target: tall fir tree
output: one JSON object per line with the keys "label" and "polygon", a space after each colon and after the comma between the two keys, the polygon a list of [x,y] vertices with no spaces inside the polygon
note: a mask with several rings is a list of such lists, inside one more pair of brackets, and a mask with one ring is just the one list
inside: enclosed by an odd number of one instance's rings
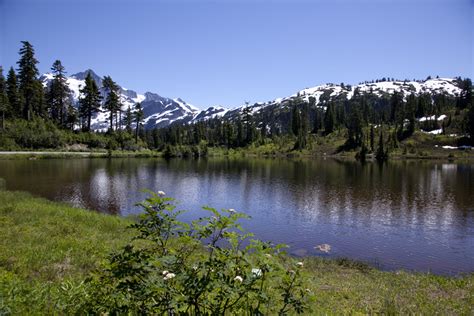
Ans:
{"label": "tall fir tree", "polygon": [[11,67],[8,73],[7,77],[6,86],[6,90],[8,101],[10,106],[11,116],[15,118],[18,118],[22,116],[22,107],[21,109],[22,103],[20,93],[19,93],[17,77],[14,69]]}
{"label": "tall fir tree", "polygon": [[60,60],[56,60],[53,64],[51,70],[53,74],[53,78],[49,86],[47,96],[48,109],[50,113],[52,119],[58,124],[63,127],[70,124],[70,118],[68,115],[68,111],[70,108],[70,90],[67,83],[67,79],[65,75],[65,69]]}
{"label": "tall fir tree", "polygon": [[20,60],[17,62],[18,68],[19,90],[23,98],[23,118],[27,120],[31,119],[33,114],[43,115],[43,103],[44,99],[43,94],[43,88],[41,83],[37,78],[39,74],[37,67],[38,62],[34,55],[34,47],[27,41],[22,41],[22,47],[19,52],[20,56]]}
{"label": "tall fir tree", "polygon": [[132,133],[132,126],[133,120],[134,120],[132,111],[130,106],[129,105],[126,111],[124,121],[125,125],[125,129],[128,133]]}
{"label": "tall fir tree", "polygon": [[8,112],[9,114],[9,103],[7,94],[7,90],[5,78],[3,74],[3,69],[0,65],[0,103],[1,123],[1,129],[4,130],[5,128],[5,122],[7,115]]}
{"label": "tall fir tree", "polygon": [[79,117],[82,122],[82,126],[83,130],[87,131],[91,131],[91,122],[92,116],[100,111],[101,100],[102,98],[96,83],[89,71],[85,79],[85,86],[80,90],[79,109]]}
{"label": "tall fir tree", "polygon": [[135,140],[137,144],[138,142],[138,138],[140,130],[142,126],[142,123],[144,118],[144,114],[142,106],[140,102],[139,102],[135,104],[134,120],[136,125],[135,130]]}
{"label": "tall fir tree", "polygon": [[331,133],[335,130],[335,118],[334,107],[334,103],[330,102],[327,107],[324,119],[324,123],[325,133],[327,135]]}
{"label": "tall fir tree", "polygon": [[118,93],[119,89],[118,85],[114,82],[110,76],[105,76],[102,83],[104,88],[106,89],[107,96],[104,104],[106,109],[109,113],[109,129],[112,133],[114,130],[114,119],[117,120],[117,112],[120,111],[121,107]]}

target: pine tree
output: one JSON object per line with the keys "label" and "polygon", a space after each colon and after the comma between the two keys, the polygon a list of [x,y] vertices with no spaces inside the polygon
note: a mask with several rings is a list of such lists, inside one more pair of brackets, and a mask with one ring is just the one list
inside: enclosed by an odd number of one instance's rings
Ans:
{"label": "pine tree", "polygon": [[333,132],[335,128],[335,120],[334,105],[333,103],[329,103],[327,107],[324,119],[325,134],[327,135]]}
{"label": "pine tree", "polygon": [[135,139],[136,143],[138,143],[138,139],[139,131],[141,127],[144,118],[144,114],[143,109],[140,102],[139,102],[135,104],[135,107],[134,118],[136,126],[135,131]]}
{"label": "pine tree", "polygon": [[247,145],[252,143],[254,139],[255,135],[255,128],[253,124],[252,116],[252,112],[249,106],[248,107],[248,102],[246,102],[247,106],[243,109],[243,122],[245,126],[245,144]]}
{"label": "pine tree", "polygon": [[415,117],[416,113],[416,104],[417,106],[416,98],[414,94],[411,94],[408,98],[406,108],[406,115],[408,119],[407,136],[411,136],[414,133],[415,129],[415,125],[416,121]]}
{"label": "pine tree", "polygon": [[96,83],[92,77],[90,71],[85,78],[85,85],[80,91],[81,96],[79,100],[79,116],[82,122],[82,128],[86,131],[90,131],[91,125],[91,121],[92,117],[95,113],[100,112],[100,107],[102,98]]}
{"label": "pine tree", "polygon": [[65,127],[71,130],[74,130],[75,125],[78,123],[79,118],[79,114],[77,109],[69,102],[67,106],[67,110],[66,112],[67,114],[65,120]]}
{"label": "pine tree", "polygon": [[384,150],[384,139],[383,134],[382,127],[381,127],[378,146],[376,156],[377,161],[382,162],[387,160],[388,159],[388,155],[387,151]]}
{"label": "pine tree", "polygon": [[23,98],[23,118],[27,120],[31,119],[33,114],[43,115],[43,90],[41,82],[36,78],[39,74],[37,67],[38,62],[34,55],[34,50],[32,45],[26,41],[22,41],[23,47],[19,50],[20,60],[17,62],[18,66],[19,90]]}
{"label": "pine tree", "polygon": [[10,113],[12,117],[18,118],[22,116],[21,99],[18,88],[18,84],[16,74],[12,66],[7,74],[6,91],[7,95],[11,113]]}
{"label": "pine tree", "polygon": [[370,146],[371,152],[374,152],[374,144],[375,134],[374,127],[372,124],[370,127]]}
{"label": "pine tree", "polygon": [[132,133],[132,132],[133,114],[132,114],[130,106],[129,106],[126,111],[124,120],[125,124],[125,129],[128,133]]}
{"label": "pine tree", "polygon": [[8,100],[6,83],[5,78],[3,74],[3,69],[0,65],[0,108],[2,124],[1,125],[1,129],[4,130],[5,128],[5,122],[7,114],[9,111],[9,104]]}
{"label": "pine tree", "polygon": [[117,112],[120,111],[121,107],[118,92],[119,88],[117,84],[114,82],[110,76],[105,76],[103,80],[103,87],[107,90],[107,95],[105,103],[105,107],[109,112],[109,120],[110,124],[109,129],[112,133],[114,130],[114,118],[116,118]]}
{"label": "pine tree", "polygon": [[68,111],[70,108],[70,92],[65,75],[65,69],[60,60],[56,60],[53,64],[51,69],[53,74],[53,78],[50,84],[49,89],[47,95],[47,99],[50,113],[51,117],[55,122],[61,126],[65,127],[66,125],[70,125],[70,121],[71,117],[68,117]]}
{"label": "pine tree", "polygon": [[294,104],[292,111],[292,122],[291,126],[292,128],[292,132],[294,136],[298,136],[302,127],[302,123],[301,114],[297,106],[295,105]]}
{"label": "pine tree", "polygon": [[362,145],[363,137],[363,121],[359,103],[353,103],[352,105],[350,117],[349,121],[347,123],[348,135],[347,144],[350,148],[354,148]]}

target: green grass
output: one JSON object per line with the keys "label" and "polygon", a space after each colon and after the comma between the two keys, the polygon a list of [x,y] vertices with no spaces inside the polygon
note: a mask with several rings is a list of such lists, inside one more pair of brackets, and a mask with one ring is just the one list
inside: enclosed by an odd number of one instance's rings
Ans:
{"label": "green grass", "polygon": [[123,245],[130,238],[130,232],[124,228],[130,223],[127,219],[99,214],[95,212],[77,209],[63,204],[32,197],[25,193],[1,191],[0,196],[0,313],[10,310],[14,314],[37,314],[50,313],[59,308],[62,287],[76,285],[88,275],[111,250]]}
{"label": "green grass", "polygon": [[[0,191],[0,314],[30,315],[61,314],[61,310],[65,309],[74,304],[77,297],[83,294],[81,283],[93,269],[97,268],[108,253],[124,244],[130,239],[132,232],[125,228],[132,220],[104,215],[33,197],[25,193]],[[330,260],[319,258],[304,258],[304,275],[308,283],[309,290],[314,294],[315,299],[312,314],[379,314],[474,315],[474,274],[458,278],[405,272],[383,272],[363,264],[347,260]]]}

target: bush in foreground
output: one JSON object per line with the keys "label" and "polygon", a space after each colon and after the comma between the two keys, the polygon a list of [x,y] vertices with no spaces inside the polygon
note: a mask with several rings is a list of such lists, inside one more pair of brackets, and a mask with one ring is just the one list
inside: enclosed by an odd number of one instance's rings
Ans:
{"label": "bush in foreground", "polygon": [[212,208],[204,207],[212,216],[200,218],[189,224],[181,222],[178,218],[184,211],[176,211],[172,198],[164,197],[164,192],[160,194],[150,193],[150,197],[140,204],[144,211],[139,221],[131,226],[138,232],[131,242],[108,258],[106,266],[91,277],[83,302],[77,306],[83,312],[95,313],[170,314],[189,314],[222,315],[227,313],[236,314],[269,314],[304,313],[308,307],[309,290],[305,290],[300,275],[300,270],[303,264],[285,256],[281,250],[282,245],[275,246],[251,238],[251,234],[244,233],[237,221],[247,216],[231,209],[220,212]]}

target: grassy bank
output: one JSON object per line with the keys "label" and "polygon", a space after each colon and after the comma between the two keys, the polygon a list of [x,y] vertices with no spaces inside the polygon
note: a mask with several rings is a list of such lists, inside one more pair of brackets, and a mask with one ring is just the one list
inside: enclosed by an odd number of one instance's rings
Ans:
{"label": "grassy bank", "polygon": [[[127,219],[104,215],[33,197],[24,193],[2,191],[0,195],[0,275],[0,313],[25,314],[52,314],[68,308],[82,292],[80,285],[89,272],[98,266],[108,253],[126,243],[132,234],[124,228],[131,222]],[[310,290],[314,294],[313,313],[390,313],[457,314],[472,315],[474,303],[474,275],[457,278],[402,272],[384,272],[347,260],[329,260],[318,258],[306,258],[303,274],[310,285]]]}
{"label": "grassy bank", "polygon": [[[34,151],[0,152],[0,160],[5,159],[53,159],[84,158],[146,158],[171,157],[196,157],[200,155],[211,157],[264,157],[268,158],[327,157],[332,157],[340,159],[355,159],[356,155],[360,150],[359,148],[352,150],[340,150],[345,142],[346,136],[343,131],[338,131],[326,136],[309,135],[307,147],[301,150],[294,150],[295,137],[283,136],[272,140],[268,139],[263,143],[254,143],[245,147],[230,148],[222,147],[207,147],[204,154],[196,154],[196,146],[186,145],[170,146],[172,152],[171,156],[166,150],[161,151],[144,149],[134,151],[130,150],[112,150],[98,149],[82,151],[68,151],[68,148],[54,150],[50,149]],[[438,160],[461,161],[474,159],[474,150],[466,150],[454,149],[459,145],[456,138],[443,135],[431,135],[416,131],[415,134],[403,141],[398,143],[396,148],[389,149],[389,159],[396,160]],[[375,160],[375,154],[369,151],[366,160]]]}
{"label": "grassy bank", "polygon": [[66,205],[32,197],[25,193],[1,191],[0,197],[0,314],[11,312],[13,314],[37,314],[52,313],[62,308],[68,294],[64,289],[78,284],[97,266],[107,253],[125,243],[129,233],[125,228],[129,222],[126,219],[98,214],[94,212],[77,209]]}

